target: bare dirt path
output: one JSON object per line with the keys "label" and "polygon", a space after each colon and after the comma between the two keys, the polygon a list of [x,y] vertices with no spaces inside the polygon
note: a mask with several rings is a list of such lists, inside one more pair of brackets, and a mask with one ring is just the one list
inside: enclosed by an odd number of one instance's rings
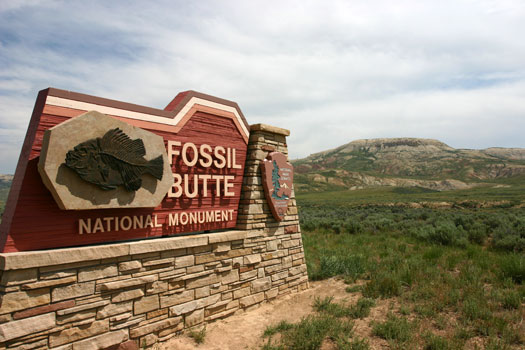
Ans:
{"label": "bare dirt path", "polygon": [[344,300],[352,304],[357,301],[359,295],[345,292],[346,285],[341,280],[330,279],[318,282],[310,282],[310,288],[304,291],[285,296],[254,309],[234,315],[226,319],[209,324],[206,329],[205,343],[197,345],[194,340],[185,335],[174,338],[160,346],[160,350],[190,350],[194,349],[203,350],[251,350],[260,349],[264,342],[261,336],[267,326],[275,324],[283,320],[295,323],[312,312],[312,307],[315,297],[322,297],[333,296],[335,301]]}
{"label": "bare dirt path", "polygon": [[[284,296],[256,308],[246,311],[242,311],[228,318],[207,325],[204,343],[198,344],[187,335],[180,335],[154,348],[160,350],[260,350],[266,341],[262,336],[266,327],[276,324],[283,320],[294,323],[313,312],[312,306],[316,297],[323,298],[332,296],[335,302],[343,302],[348,305],[354,305],[361,296],[360,292],[350,293],[346,292],[347,285],[340,279],[333,278],[321,281],[310,282],[310,288],[304,291]],[[398,313],[400,306],[396,299],[376,299],[376,305],[372,307],[369,317],[354,320],[353,332],[355,336],[366,339],[369,345],[370,350],[386,350],[391,348],[386,340],[372,336],[372,322],[384,322],[388,313],[393,312]],[[470,350],[483,348],[483,341],[478,336],[467,341],[464,348]],[[324,342],[321,350],[332,350],[337,348],[329,342]],[[419,348],[423,348],[423,344],[419,344]],[[356,283],[361,285],[363,281]],[[422,329],[426,329],[424,324]]]}

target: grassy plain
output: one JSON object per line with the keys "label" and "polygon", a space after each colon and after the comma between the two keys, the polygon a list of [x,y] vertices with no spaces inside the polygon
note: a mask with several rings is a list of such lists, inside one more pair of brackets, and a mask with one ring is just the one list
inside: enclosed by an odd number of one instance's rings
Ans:
{"label": "grassy plain", "polygon": [[457,203],[467,201],[477,202],[498,201],[508,201],[514,204],[525,202],[525,178],[521,178],[519,182],[515,179],[498,180],[498,184],[494,184],[462,190],[450,191],[435,191],[417,187],[374,187],[358,190],[341,190],[322,192],[298,193],[297,198],[299,203],[307,205],[325,204],[331,207],[335,207],[341,205],[345,206],[394,203],[425,202],[444,202]]}
{"label": "grassy plain", "polygon": [[[381,348],[380,342],[386,343],[390,349],[525,349],[525,209],[518,206],[524,201],[524,186],[514,183],[512,187],[478,188],[464,191],[442,192],[388,188],[306,194],[298,194],[297,199],[309,276],[313,281],[338,276],[348,284],[347,293],[359,296],[355,304],[335,302],[329,298],[316,300],[314,304],[315,313],[296,324],[281,323],[267,328],[264,336],[266,340],[265,350],[290,349],[366,349]],[[453,207],[447,209],[415,208],[390,204],[409,202],[453,202]],[[370,319],[369,315],[380,300],[388,300],[390,306],[381,319]],[[368,319],[370,331],[364,336],[354,331],[355,319]],[[488,201],[497,202],[489,208],[476,208],[477,204]]]}

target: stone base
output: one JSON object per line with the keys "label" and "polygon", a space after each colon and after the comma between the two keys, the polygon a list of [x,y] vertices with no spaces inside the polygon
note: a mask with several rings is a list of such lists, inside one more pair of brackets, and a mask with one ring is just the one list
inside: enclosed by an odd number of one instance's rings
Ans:
{"label": "stone base", "polygon": [[100,246],[63,249],[35,252],[0,254],[1,279],[0,338],[0,349],[12,349],[21,345],[65,349],[104,349],[132,340],[140,346],[149,347],[189,327],[226,317],[238,310],[247,308],[284,294],[306,288],[308,283],[300,232],[289,232],[283,227],[275,229],[231,231],[202,235],[156,239]]}
{"label": "stone base", "polygon": [[42,251],[0,254],[0,350],[46,348],[65,350],[86,349],[118,349],[149,348],[175,335],[186,328],[227,317],[239,310],[250,308],[282,295],[308,288],[308,279],[294,193],[284,221],[274,221],[263,192],[259,165],[269,152],[278,151],[287,154],[286,138],[288,130],[258,124],[251,127],[237,226],[238,230],[190,236],[164,238],[105,245]]}

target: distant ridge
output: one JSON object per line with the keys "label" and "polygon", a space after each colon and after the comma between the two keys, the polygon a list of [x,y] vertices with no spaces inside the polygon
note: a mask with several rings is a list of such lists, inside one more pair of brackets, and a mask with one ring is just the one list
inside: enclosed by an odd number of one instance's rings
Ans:
{"label": "distant ridge", "polygon": [[[378,138],[356,140],[335,148],[315,153],[305,158],[291,161],[296,171],[294,182],[297,191],[316,191],[350,189],[359,189],[378,186],[419,187],[436,191],[465,189],[483,185],[509,186],[504,180],[525,178],[525,149],[493,147],[481,150],[467,149],[456,149],[438,140],[419,138]],[[0,211],[5,203],[13,175],[0,175]]]}
{"label": "distant ridge", "polygon": [[3,209],[7,200],[7,198],[12,181],[14,176],[9,174],[0,174],[0,213],[3,212]]}
{"label": "distant ridge", "polygon": [[525,176],[525,149],[517,148],[502,148],[494,147],[482,150],[456,149],[438,140],[418,138],[379,138],[356,140],[333,149],[312,154],[305,158],[292,161],[296,169],[296,187],[300,190],[321,190],[341,188],[354,189],[375,186],[421,187],[437,191],[469,188],[480,185],[485,182],[493,182],[498,180],[521,176]]}
{"label": "distant ridge", "polygon": [[379,138],[375,139],[362,139],[356,140],[333,149],[328,150],[316,153],[307,158],[317,155],[320,155],[336,151],[339,152],[350,152],[364,148],[368,148],[376,151],[388,148],[395,148],[399,149],[404,147],[409,148],[425,148],[429,150],[434,149],[443,149],[452,150],[454,149],[440,141],[434,139],[412,138]]}

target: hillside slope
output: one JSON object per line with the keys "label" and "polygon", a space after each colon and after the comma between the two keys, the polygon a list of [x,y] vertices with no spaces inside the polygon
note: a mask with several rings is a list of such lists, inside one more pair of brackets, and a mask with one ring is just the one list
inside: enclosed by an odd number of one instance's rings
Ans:
{"label": "hillside slope", "polygon": [[483,150],[455,149],[438,140],[414,138],[386,138],[376,139],[357,140],[333,149],[313,154],[306,158],[292,161],[296,170],[296,186],[298,190],[324,190],[341,188],[354,189],[375,186],[421,187],[431,190],[442,190],[465,189],[487,183],[501,182],[500,180],[525,176],[525,149],[515,148],[491,148]]}
{"label": "hillside slope", "polygon": [[6,175],[0,174],[0,213],[2,212],[6,202],[13,177],[13,175]]}

